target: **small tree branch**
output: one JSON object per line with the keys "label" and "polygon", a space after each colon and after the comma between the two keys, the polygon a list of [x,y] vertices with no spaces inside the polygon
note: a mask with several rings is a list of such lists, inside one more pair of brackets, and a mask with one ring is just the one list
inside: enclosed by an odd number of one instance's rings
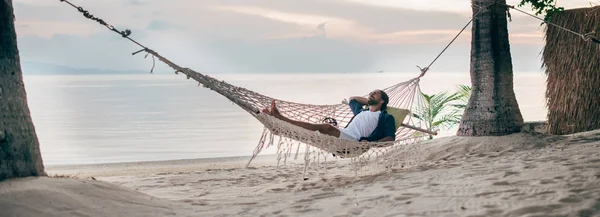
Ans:
{"label": "small tree branch", "polygon": [[565,9],[562,7],[556,7],[556,0],[522,0],[518,6],[521,7],[525,5],[530,4],[532,8],[535,12],[535,15],[539,15],[544,14],[544,20],[548,22],[553,14],[553,13],[562,11]]}

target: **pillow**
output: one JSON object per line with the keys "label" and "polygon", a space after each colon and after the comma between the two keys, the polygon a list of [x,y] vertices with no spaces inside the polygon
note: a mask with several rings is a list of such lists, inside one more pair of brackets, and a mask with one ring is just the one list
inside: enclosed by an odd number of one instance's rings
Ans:
{"label": "pillow", "polygon": [[410,114],[410,110],[398,108],[390,107],[388,106],[386,110],[388,114],[392,115],[394,117],[395,123],[395,129],[397,130],[401,125],[406,117],[407,116]]}

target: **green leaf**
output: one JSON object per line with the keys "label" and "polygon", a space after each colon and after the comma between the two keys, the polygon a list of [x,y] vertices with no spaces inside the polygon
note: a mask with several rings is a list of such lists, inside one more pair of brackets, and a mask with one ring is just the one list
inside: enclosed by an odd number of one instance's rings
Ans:
{"label": "green leaf", "polygon": [[564,11],[564,7],[556,7],[556,3],[555,0],[522,0],[517,6],[522,7],[528,4],[530,4],[535,13],[535,15],[540,15],[545,14],[544,21],[547,21],[546,22],[550,21],[553,14],[557,12]]}
{"label": "green leaf", "polygon": [[425,108],[418,108],[413,114],[414,117],[424,122],[428,130],[434,131],[441,128],[449,129],[460,123],[464,109],[465,109],[471,94],[471,87],[466,85],[459,85],[456,93],[448,93],[446,90],[435,94],[431,94],[422,93],[425,104]]}

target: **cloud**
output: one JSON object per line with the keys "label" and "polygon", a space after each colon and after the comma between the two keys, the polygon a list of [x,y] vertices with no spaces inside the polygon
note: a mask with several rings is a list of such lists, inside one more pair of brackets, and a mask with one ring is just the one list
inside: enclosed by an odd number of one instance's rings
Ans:
{"label": "cloud", "polygon": [[[438,23],[429,27],[417,26],[411,26],[416,22],[407,22],[406,24],[395,26],[375,25],[379,22],[372,22],[368,19],[359,19],[355,15],[354,20],[343,17],[350,15],[345,13],[355,10],[369,11],[365,9],[353,8],[357,6],[350,3],[344,8],[343,6],[338,12],[344,11],[344,13],[339,13],[331,12],[329,16],[322,15],[323,12],[318,10],[303,14],[299,13],[287,12],[280,11],[259,7],[254,7],[234,5],[222,5],[212,7],[213,9],[238,13],[266,18],[276,21],[295,25],[304,30],[294,34],[287,34],[276,36],[269,36],[270,39],[298,37],[319,34],[323,33],[319,31],[314,31],[315,26],[320,26],[327,22],[327,36],[333,38],[338,38],[344,40],[362,41],[366,43],[382,43],[386,44],[395,43],[430,43],[445,39],[451,35],[456,35],[458,31],[453,28],[448,28],[448,25],[441,25]],[[400,13],[405,12],[412,13],[412,11],[393,9]],[[386,23],[390,20],[381,20],[381,23]],[[388,18],[395,18],[390,14]],[[412,19],[421,19],[418,16]],[[376,14],[381,15],[381,10]],[[299,7],[294,7],[296,11]],[[420,20],[422,24],[425,20]]]}
{"label": "cloud", "polygon": [[143,0],[127,0],[126,3],[126,4],[131,5],[143,5],[147,4],[147,2]]}
{"label": "cloud", "polygon": [[220,1],[217,8],[234,8],[241,12],[245,8],[252,9],[255,13],[259,7],[260,11],[271,13],[281,13],[298,17],[310,18],[311,24],[317,25],[328,20],[332,20],[345,23],[352,22],[354,25],[367,27],[376,33],[387,33],[404,30],[433,29],[448,29],[459,28],[469,20],[469,16],[450,12],[427,12],[419,11],[403,8],[396,8],[382,7],[374,5],[367,5],[345,0],[316,0],[294,1],[281,1],[255,0],[250,4],[237,1]]}
{"label": "cloud", "polygon": [[[395,71],[411,71],[416,69],[416,65],[427,65],[459,31],[470,18],[470,6],[467,1],[465,10],[443,10],[442,6],[453,4],[464,5],[464,0],[401,1],[319,0],[287,1],[255,0],[249,1],[227,0],[178,0],[176,4],[161,0],[107,0],[74,2],[121,30],[132,29],[133,38],[182,65],[209,73],[230,72],[322,72]],[[78,67],[88,67],[114,69],[149,69],[152,60],[130,55],[139,48],[95,22],[85,18],[75,9],[58,1],[14,0],[20,49],[23,60],[53,63]],[[526,16],[516,16],[513,12],[513,21],[509,26],[515,70],[537,70],[539,66],[539,53],[543,39],[539,21]],[[436,69],[443,71],[468,71],[470,54],[470,26],[435,64]],[[438,9],[434,10],[424,9],[426,4]]]}
{"label": "cloud", "polygon": [[170,22],[162,20],[152,20],[146,27],[146,29],[155,30],[164,30],[171,29],[174,27]]}

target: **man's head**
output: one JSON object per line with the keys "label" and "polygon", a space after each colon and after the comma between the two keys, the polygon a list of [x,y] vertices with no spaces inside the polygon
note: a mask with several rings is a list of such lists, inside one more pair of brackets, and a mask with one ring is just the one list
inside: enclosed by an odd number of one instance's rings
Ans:
{"label": "man's head", "polygon": [[370,93],[369,94],[367,105],[371,106],[372,105],[378,105],[380,106],[380,110],[385,110],[389,101],[389,97],[388,96],[384,91],[379,90],[375,90]]}

